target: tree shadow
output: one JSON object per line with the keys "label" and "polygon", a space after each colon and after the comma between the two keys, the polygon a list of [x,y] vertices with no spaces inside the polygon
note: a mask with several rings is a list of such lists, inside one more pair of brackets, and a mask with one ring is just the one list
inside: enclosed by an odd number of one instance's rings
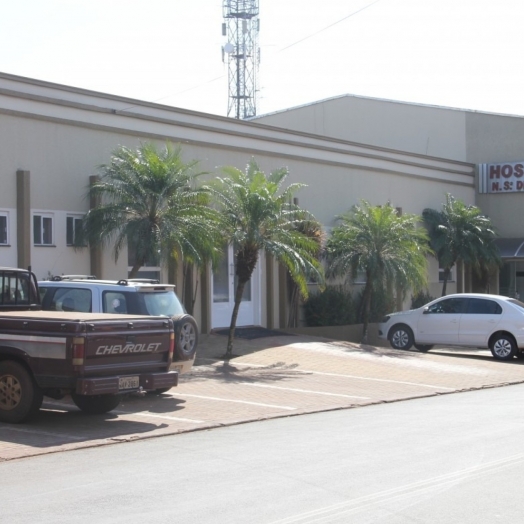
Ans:
{"label": "tree shadow", "polygon": [[211,379],[226,383],[235,383],[276,382],[310,375],[312,373],[298,369],[298,364],[294,363],[288,364],[284,362],[278,362],[264,366],[251,366],[248,364],[240,366],[236,366],[229,361],[225,361],[217,365],[209,367],[204,370],[193,370],[188,380],[200,382]]}

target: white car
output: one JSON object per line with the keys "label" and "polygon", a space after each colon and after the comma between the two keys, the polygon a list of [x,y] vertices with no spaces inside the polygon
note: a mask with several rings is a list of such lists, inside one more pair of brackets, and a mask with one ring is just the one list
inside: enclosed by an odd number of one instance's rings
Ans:
{"label": "white car", "polygon": [[379,325],[379,337],[388,340],[394,349],[409,349],[414,345],[419,351],[429,351],[434,345],[459,346],[482,348],[489,348],[496,359],[507,360],[520,355],[524,348],[524,303],[512,298],[497,295],[465,293],[449,295],[435,300],[418,309],[388,314]]}

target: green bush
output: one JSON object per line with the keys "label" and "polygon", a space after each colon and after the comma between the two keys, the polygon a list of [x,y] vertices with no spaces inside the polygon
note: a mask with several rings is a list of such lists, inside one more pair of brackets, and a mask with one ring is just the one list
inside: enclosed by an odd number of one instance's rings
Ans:
{"label": "green bush", "polygon": [[323,326],[335,326],[353,324],[355,323],[355,313],[354,302],[351,293],[343,286],[328,286],[324,291],[310,296],[304,305],[304,309],[306,325],[310,327]]}
{"label": "green bush", "polygon": [[[377,286],[373,291],[371,302],[369,321],[369,323],[380,322],[385,315],[395,310],[395,303],[393,297],[389,296],[385,289]],[[363,299],[363,293],[364,289],[362,289],[355,298],[355,306],[357,313],[357,323],[363,323],[363,309],[362,305]]]}
{"label": "green bush", "polygon": [[427,291],[425,292],[419,292],[416,294],[412,296],[411,303],[411,309],[417,309],[434,300],[435,298],[436,297],[432,297]]}

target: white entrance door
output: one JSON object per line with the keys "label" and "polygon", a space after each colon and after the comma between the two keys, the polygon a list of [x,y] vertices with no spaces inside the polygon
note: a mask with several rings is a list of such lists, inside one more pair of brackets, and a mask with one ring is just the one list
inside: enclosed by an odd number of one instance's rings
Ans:
{"label": "white entrance door", "polygon": [[[233,246],[227,247],[227,254],[222,259],[213,274],[212,283],[212,328],[229,327],[231,320],[234,304],[234,297],[236,284],[234,259],[233,252]],[[245,286],[244,292],[237,319],[236,326],[256,325],[260,324],[260,273],[259,268],[260,264],[257,264],[251,279]]]}

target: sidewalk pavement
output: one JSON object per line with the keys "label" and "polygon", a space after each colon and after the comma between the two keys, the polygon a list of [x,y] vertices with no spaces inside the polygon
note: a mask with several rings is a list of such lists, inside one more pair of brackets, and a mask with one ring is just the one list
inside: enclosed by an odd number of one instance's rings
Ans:
{"label": "sidewalk pavement", "polygon": [[46,399],[35,421],[21,425],[0,424],[0,461],[81,448],[92,447],[243,423],[331,410],[336,410],[513,384],[524,383],[523,361],[501,362],[494,360],[488,350],[435,349],[427,353],[380,348],[310,336],[280,334],[251,340],[237,338],[234,343],[234,358],[224,363],[227,336],[213,334],[201,336],[196,362],[191,373],[181,376],[179,385],[163,395],[132,395],[125,397],[117,409],[105,415],[89,416],[78,411],[69,399],[58,401]]}

